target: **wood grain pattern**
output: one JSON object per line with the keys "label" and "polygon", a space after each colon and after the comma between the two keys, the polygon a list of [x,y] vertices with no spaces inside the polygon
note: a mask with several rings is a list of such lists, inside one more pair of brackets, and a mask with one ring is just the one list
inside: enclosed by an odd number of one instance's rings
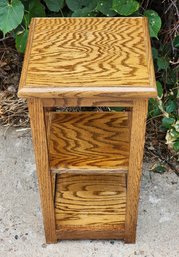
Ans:
{"label": "wood grain pattern", "polygon": [[117,112],[119,113],[111,112],[80,112],[72,113],[68,112],[64,113],[51,113],[51,120],[49,137],[49,148],[50,164],[51,170],[62,170],[66,169],[77,170],[105,170],[109,169],[122,170],[126,171],[128,168],[129,146],[129,137],[128,114],[127,112]]}
{"label": "wood grain pattern", "polygon": [[66,173],[71,174],[107,174],[105,173],[111,174],[116,173],[127,174],[128,169],[126,167],[126,171],[125,169],[120,170],[122,169],[112,169],[108,167],[105,169],[101,169],[103,168],[93,169],[95,168],[91,169],[92,168],[88,169],[86,169],[64,168],[56,169],[52,168],[51,170],[53,175],[54,174],[65,174],[63,173],[68,174]]}
{"label": "wood grain pattern", "polygon": [[155,74],[154,65],[152,55],[152,50],[150,36],[148,22],[147,18],[145,18],[144,21],[143,25],[144,29],[145,37],[146,53],[147,57],[147,63],[150,76],[149,75],[150,84],[152,85],[156,85],[156,81]]}
{"label": "wood grain pattern", "polygon": [[106,98],[108,97],[92,98],[42,98],[43,106],[47,108],[50,107],[80,107],[78,106],[84,107],[88,106],[88,107],[92,106],[99,107],[97,106],[120,107],[132,107],[133,105],[133,101],[128,99],[125,100],[115,96],[116,97],[112,97]]}
{"label": "wood grain pattern", "polygon": [[55,200],[56,184],[56,173],[51,173],[51,178],[52,190],[53,200]]}
{"label": "wood grain pattern", "polygon": [[29,46],[29,62],[24,64],[23,75],[26,79],[21,81],[20,85],[19,96],[26,97],[36,96],[50,98],[54,97],[61,98],[68,98],[93,97],[99,97],[105,94],[108,96],[118,94],[122,97],[126,97],[138,95],[138,97],[153,97],[157,95],[156,92],[155,82],[149,78],[154,77],[153,71],[150,67],[152,62],[151,53],[148,49],[150,45],[148,42],[149,38],[146,39],[147,27],[146,19],[134,17],[126,18],[121,17],[113,18],[92,17],[88,18],[38,18],[34,19],[35,26],[32,27],[33,40]]}
{"label": "wood grain pattern", "polygon": [[143,153],[145,138],[145,132],[147,112],[148,102],[145,100],[139,100],[134,102],[134,106],[132,112],[131,125],[130,148],[129,167],[127,183],[127,207],[126,211],[125,234],[125,241],[128,243],[134,243],[136,239],[136,227],[137,223],[138,205],[140,186],[141,175],[142,167]]}
{"label": "wood grain pattern", "polygon": [[[82,236],[83,233],[83,238],[90,238],[93,234],[95,237],[95,230],[99,235],[99,231],[109,232],[111,235],[111,231],[124,231],[126,199],[126,175],[124,174],[82,175],[62,174],[57,176],[55,205],[56,225],[56,230],[65,232],[71,231],[75,232],[79,231]],[[85,231],[88,231],[89,233],[84,236]],[[69,236],[73,237],[73,234],[65,236]]]}
{"label": "wood grain pattern", "polygon": [[83,239],[81,240],[88,239],[98,239],[96,240],[103,239],[124,239],[124,226],[122,225],[118,225],[117,228],[111,227],[107,227],[105,230],[105,227],[101,228],[98,231],[96,227],[95,230],[93,230],[89,228],[82,229],[77,226],[73,227],[63,227],[56,230],[57,238],[63,240],[70,240]]}
{"label": "wood grain pattern", "polygon": [[47,243],[53,243],[57,241],[55,226],[54,206],[53,197],[53,193],[51,181],[51,176],[49,171],[48,150],[46,135],[45,119],[44,114],[42,103],[39,99],[28,99],[28,103],[30,118],[32,133],[33,142],[35,154],[36,163],[38,179],[39,183],[39,187],[43,217],[45,233]]}
{"label": "wood grain pattern", "polygon": [[23,87],[26,83],[27,72],[29,63],[29,61],[31,54],[31,48],[33,40],[35,24],[35,19],[32,19],[30,24],[28,38],[26,47],[26,51],[25,52],[23,65],[20,79],[19,86],[19,90],[23,89]]}
{"label": "wood grain pattern", "polygon": [[[58,239],[106,239],[110,238],[117,239],[125,238],[126,242],[130,243],[135,242],[139,194],[147,107],[147,98],[157,96],[147,19],[134,17],[126,18],[120,17],[112,18],[40,18],[32,19],[20,83],[18,96],[29,98],[28,102],[37,168],[45,232],[47,242],[54,242]],[[54,106],[122,106],[131,108],[132,114],[128,112],[118,113],[111,112],[95,113],[63,113],[51,112]],[[126,191],[126,176],[127,172],[127,194]]]}

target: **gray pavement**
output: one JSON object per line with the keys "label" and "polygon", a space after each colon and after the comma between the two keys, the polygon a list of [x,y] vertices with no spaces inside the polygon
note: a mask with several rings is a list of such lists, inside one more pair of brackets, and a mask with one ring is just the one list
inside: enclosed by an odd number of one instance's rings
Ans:
{"label": "gray pavement", "polygon": [[168,172],[162,175],[149,172],[150,164],[144,164],[140,201],[137,234],[137,243],[133,245],[127,245],[120,241],[99,241],[95,240],[77,241],[61,241],[56,244],[46,245],[45,243],[40,205],[35,167],[32,144],[29,130],[23,131],[18,131],[14,129],[8,129],[5,134],[5,128],[0,128],[0,187],[1,191],[0,196],[0,257],[76,257],[173,257],[179,257],[179,179],[174,173]]}

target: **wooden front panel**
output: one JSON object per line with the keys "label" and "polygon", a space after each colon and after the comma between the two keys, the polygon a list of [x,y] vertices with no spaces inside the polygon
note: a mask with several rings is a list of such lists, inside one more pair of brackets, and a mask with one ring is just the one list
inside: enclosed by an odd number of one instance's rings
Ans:
{"label": "wooden front panel", "polygon": [[99,106],[106,107],[132,107],[133,105],[133,101],[128,99],[125,100],[115,96],[114,97],[110,96],[110,97],[88,98],[65,98],[42,98],[43,106],[47,108],[52,107],[92,107],[90,106],[99,107]]}
{"label": "wooden front panel", "polygon": [[[63,174],[57,175],[55,205],[56,227],[59,235],[62,239],[65,232],[64,237],[69,238],[70,236],[68,232],[72,231],[71,238],[76,238],[76,231],[78,239],[80,235],[84,238],[95,238],[95,231],[98,236],[104,232],[104,237],[109,236],[113,238],[117,238],[121,237],[121,232],[124,232],[126,200],[126,175],[124,174],[82,175]],[[59,234],[60,230],[62,234]]]}
{"label": "wooden front panel", "polygon": [[54,183],[52,183],[51,175],[49,171],[49,161],[47,141],[46,134],[46,130],[47,118],[45,121],[45,115],[42,103],[39,99],[29,99],[28,104],[29,111],[31,124],[32,134],[33,143],[34,147],[36,163],[38,180],[39,184],[39,190],[41,199],[41,203],[43,218],[45,233],[47,243],[53,243],[57,240],[55,228],[54,205],[54,198],[53,200],[54,192]]}
{"label": "wooden front panel", "polygon": [[51,113],[51,120],[48,138],[49,140],[49,146],[50,164],[51,170],[86,170],[98,170],[102,169],[111,170],[127,170],[128,166],[129,148],[129,129],[128,112],[99,112],[95,113],[93,112],[59,113]]}
{"label": "wooden front panel", "polygon": [[138,203],[139,199],[140,185],[142,169],[143,154],[145,138],[145,131],[147,114],[148,106],[148,102],[146,101],[139,100],[134,102],[134,106],[132,111],[131,120],[131,127],[130,146],[130,150],[129,167],[127,179],[127,203],[126,212],[125,235],[125,241],[128,243],[134,243],[136,239],[136,231],[138,211]]}

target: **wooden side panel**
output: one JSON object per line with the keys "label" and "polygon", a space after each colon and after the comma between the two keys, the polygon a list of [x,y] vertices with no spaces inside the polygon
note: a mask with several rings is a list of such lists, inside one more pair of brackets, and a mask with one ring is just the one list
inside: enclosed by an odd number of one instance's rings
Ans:
{"label": "wooden side panel", "polygon": [[68,238],[70,235],[72,239],[75,234],[67,235],[69,231],[78,232],[77,235],[81,235],[82,238],[90,238],[96,232],[98,234],[101,230],[112,235],[111,232],[114,231],[114,236],[118,231],[120,236],[121,236],[120,232],[124,232],[126,199],[126,174],[114,174],[92,175],[81,175],[64,174],[60,175],[57,175],[55,204],[56,222],[56,230],[62,232],[61,239],[64,232]]}
{"label": "wooden side panel", "polygon": [[28,102],[32,132],[33,142],[34,146],[37,171],[39,184],[39,188],[41,200],[42,209],[44,224],[46,239],[47,243],[52,243],[56,242],[57,238],[56,239],[55,224],[54,206],[53,199],[53,193],[51,181],[51,177],[49,169],[48,152],[48,148],[47,144],[46,135],[45,118],[42,104],[39,99],[29,99]]}
{"label": "wooden side panel", "polygon": [[146,118],[147,114],[147,110],[148,102],[144,100],[139,100],[134,102],[134,106],[132,111],[131,124],[130,148],[129,167],[127,183],[127,207],[126,212],[125,235],[125,241],[128,243],[134,243],[136,238],[136,227],[137,223],[138,205],[139,195],[140,189],[141,171],[142,167],[143,153],[145,137]]}
{"label": "wooden side panel", "polygon": [[50,168],[56,170],[61,169],[86,170],[109,169],[128,170],[129,145],[129,137],[128,114],[127,112],[116,113],[114,112],[99,112],[95,113],[91,112],[78,112],[76,113],[53,113],[51,119],[49,151],[50,155]]}

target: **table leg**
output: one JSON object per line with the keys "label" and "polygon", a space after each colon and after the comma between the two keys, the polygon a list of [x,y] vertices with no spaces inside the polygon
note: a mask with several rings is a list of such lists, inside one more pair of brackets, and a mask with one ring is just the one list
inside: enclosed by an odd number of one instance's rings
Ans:
{"label": "table leg", "polygon": [[138,204],[140,189],[141,172],[142,168],[143,154],[145,138],[145,134],[146,120],[148,103],[146,99],[142,100],[135,100],[133,106],[132,110],[131,125],[130,145],[129,168],[127,182],[127,204],[126,211],[125,234],[125,243],[135,243],[136,237],[136,230],[138,210]]}
{"label": "table leg", "polygon": [[53,196],[49,166],[48,155],[48,149],[46,133],[45,118],[44,109],[41,100],[37,98],[28,99],[28,103],[30,118],[32,133],[33,142],[35,154],[36,163],[38,180],[39,184],[39,188],[41,201],[44,225],[46,240],[47,243],[54,243],[57,241],[55,225],[54,204],[53,200]]}

